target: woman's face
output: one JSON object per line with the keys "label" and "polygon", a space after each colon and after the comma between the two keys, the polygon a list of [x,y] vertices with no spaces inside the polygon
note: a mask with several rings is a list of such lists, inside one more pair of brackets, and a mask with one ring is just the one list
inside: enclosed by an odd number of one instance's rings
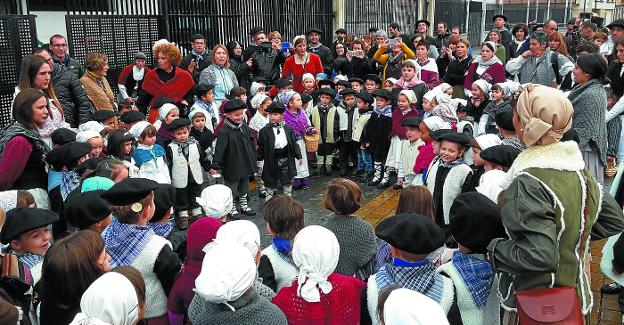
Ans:
{"label": "woman's face", "polygon": [[237,44],[233,51],[234,54],[238,56],[242,55],[243,50],[241,46],[239,45],[241,44]]}
{"label": "woman's face", "polygon": [[516,40],[520,41],[524,40],[526,36],[524,30],[519,29],[521,30],[516,31],[515,36]]}
{"label": "woman's face", "polygon": [[462,58],[466,55],[468,51],[467,46],[463,43],[459,42],[461,43],[457,43],[455,52],[458,57]]}
{"label": "woman's face", "polygon": [[110,262],[111,258],[109,254],[105,251],[107,250],[105,248],[101,253],[98,259],[97,264],[98,267],[101,271],[106,272],[110,272]]}
{"label": "woman's face", "polygon": [[551,51],[557,51],[560,46],[560,41],[558,40],[549,40],[549,46]]}
{"label": "woman's face", "polygon": [[279,38],[273,38],[269,41],[271,41],[273,49],[274,48],[281,48],[282,46],[282,40]]}
{"label": "woman's face", "polygon": [[109,60],[105,61],[104,66],[103,65],[101,72],[100,70],[100,74],[103,76],[106,76],[109,69],[108,61]]}
{"label": "woman's face", "polygon": [[228,58],[227,57],[227,53],[223,48],[219,47],[214,53],[214,57],[215,57],[214,61],[216,61],[214,63],[222,67],[226,64]]}
{"label": "woman's face", "polygon": [[43,90],[48,89],[50,83],[51,77],[51,68],[49,64],[42,64],[34,78],[33,83],[34,87],[39,90]]}
{"label": "woman's face", "polygon": [[416,53],[417,59],[421,61],[425,61],[428,57],[428,48],[425,46],[421,45],[416,48]]}
{"label": "woman's face", "polygon": [[341,56],[345,55],[345,49],[343,44],[339,43],[336,46],[336,52],[337,56]]}
{"label": "woman's face", "polygon": [[574,78],[575,82],[579,84],[583,84],[584,83],[590,79],[590,76],[584,71],[580,68],[578,64],[576,64],[574,70],[573,69]]}
{"label": "woman's face", "polygon": [[616,48],[616,56],[617,60],[621,63],[624,63],[624,45],[618,44]]}
{"label": "woman's face", "polygon": [[486,61],[490,60],[493,56],[493,52],[488,46],[484,45],[481,50],[481,55],[482,59]]}
{"label": "woman's face", "polygon": [[159,54],[158,52],[158,67],[161,69],[165,70],[169,70],[172,66],[172,65],[169,59],[164,53],[160,52]]}
{"label": "woman's face", "polygon": [[488,36],[488,40],[496,43],[497,44],[499,43],[500,39],[499,34],[494,32],[490,32]]}
{"label": "woman's face", "polygon": [[42,97],[35,101],[32,105],[32,114],[33,122],[37,125],[41,125],[47,120],[48,116],[47,104],[48,104],[46,97]]}
{"label": "woman's face", "polygon": [[305,41],[300,41],[295,47],[296,54],[300,56],[303,56],[307,50],[307,45]]}

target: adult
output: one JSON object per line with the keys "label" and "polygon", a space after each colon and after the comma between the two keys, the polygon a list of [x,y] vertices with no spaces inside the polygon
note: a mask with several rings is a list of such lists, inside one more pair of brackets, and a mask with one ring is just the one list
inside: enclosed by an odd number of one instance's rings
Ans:
{"label": "adult", "polygon": [[487,37],[487,41],[490,41],[495,43],[496,45],[496,49],[495,54],[499,59],[502,62],[503,66],[506,62],[507,58],[506,47],[504,46],[500,43],[501,39],[501,36],[499,31],[494,29],[489,32]]}
{"label": "adult", "polygon": [[310,43],[307,47],[307,51],[315,54],[319,56],[321,60],[325,74],[330,74],[332,70],[332,66],[331,65],[333,61],[333,57],[331,53],[331,50],[320,42],[320,38],[322,31],[316,28],[312,28],[306,33],[307,41]]}
{"label": "adult", "polygon": [[56,64],[62,65],[70,71],[78,78],[82,77],[83,71],[81,65],[79,61],[75,59],[70,57],[68,53],[68,44],[66,38],[62,35],[56,34],[51,36],[49,40],[49,47],[53,54],[52,58]]}
{"label": "adult", "polygon": [[584,41],[593,42],[594,37],[597,31],[597,25],[588,20],[588,21],[583,22],[580,27],[581,35]]}
{"label": "adult", "polygon": [[293,43],[295,49],[294,54],[285,61],[282,72],[282,78],[286,77],[290,77],[292,81],[294,90],[300,93],[304,90],[302,79],[303,74],[310,73],[314,76],[320,73],[323,73],[323,65],[320,57],[313,53],[307,52],[307,42],[305,36],[301,35],[294,38]]}
{"label": "adult", "polygon": [[574,64],[566,57],[556,52],[553,52],[548,49],[548,38],[543,31],[538,31],[531,34],[529,42],[529,50],[524,52],[521,56],[510,60],[506,65],[506,70],[513,76],[517,76],[520,84],[531,83],[554,87],[558,86],[557,81],[564,77],[573,70]]}
{"label": "adult", "polygon": [[213,64],[212,64],[202,72],[199,80],[199,84],[204,85],[210,85],[214,86],[213,90],[214,94],[214,98],[213,105],[217,105],[214,107],[220,107],[222,102],[227,99],[232,89],[239,86],[235,73],[229,67],[229,57],[227,49],[224,45],[220,44],[214,47],[213,52]]}
{"label": "adult", "polygon": [[252,61],[251,73],[254,80],[264,79],[267,89],[274,85],[280,79],[280,69],[288,54],[282,52],[282,38],[280,34],[276,32],[270,33],[271,38],[267,42],[267,38],[263,30],[258,31],[252,30],[253,35],[253,43],[243,51],[243,59],[246,63],[251,57]]}
{"label": "adult", "polygon": [[512,29],[513,41],[508,44],[507,49],[507,60],[512,59],[520,56],[529,49],[529,42],[527,38],[529,34],[528,26],[523,23],[517,23]]}
{"label": "adult", "polygon": [[492,85],[506,81],[504,67],[500,60],[495,55],[497,46],[494,42],[487,41],[482,44],[480,56],[475,59],[470,65],[466,74],[463,86],[466,90],[470,90],[474,81],[482,79]]}
{"label": "adult", "polygon": [[413,34],[417,34],[424,38],[428,43],[432,45],[436,44],[436,40],[433,37],[429,36],[429,29],[431,25],[431,23],[427,20],[423,19],[416,21],[416,32]]}
{"label": "adult", "polygon": [[392,23],[388,25],[388,35],[390,39],[400,39],[404,42],[407,43],[409,40],[409,36],[403,33],[401,33],[401,29],[399,24],[395,22]]}
{"label": "adult", "polygon": [[511,33],[507,28],[506,26],[508,19],[505,15],[499,14],[493,16],[493,29],[495,29],[499,31],[501,38],[500,44],[501,44],[506,47],[507,47],[510,42],[512,41],[512,37]]}
{"label": "adult", "polygon": [[72,128],[77,128],[80,124],[85,123],[91,120],[92,112],[92,107],[80,80],[73,72],[61,64],[56,64],[52,58],[51,54],[44,48],[41,47],[34,50],[33,54],[40,56],[52,67],[52,81],[59,103],[62,107],[65,120]]}
{"label": "adult", "polygon": [[558,30],[557,23],[555,20],[551,19],[550,19],[544,23],[543,31],[549,36]]}
{"label": "adult", "polygon": [[419,79],[423,81],[426,85],[428,89],[432,89],[440,83],[440,79],[439,75],[438,68],[436,61],[428,56],[429,50],[429,45],[426,41],[422,40],[417,44],[415,53],[416,55],[416,60],[418,64],[417,74]]}
{"label": "adult", "polygon": [[[620,43],[620,40],[624,39],[624,19],[616,19],[606,27],[610,29],[611,34],[610,39],[614,45]],[[614,50],[612,54],[607,57],[608,61],[611,63],[617,60],[615,46],[614,46]]]}
{"label": "adult", "polygon": [[249,76],[251,69],[253,59],[250,58],[244,61],[242,56],[243,50],[241,44],[236,41],[231,41],[226,45],[228,52],[230,71],[231,69],[234,73],[240,86],[248,90],[251,84]]}
{"label": "adult", "polygon": [[441,21],[436,24],[436,30],[435,45],[439,52],[440,51],[442,47],[447,46],[448,42],[448,40],[451,35],[448,31],[448,26],[446,22],[442,21]]}
{"label": "adult", "polygon": [[576,54],[576,49],[580,41],[581,36],[578,29],[579,19],[576,17],[571,17],[567,23],[567,30],[565,35],[566,37],[566,42],[569,50],[572,57],[576,57],[577,53]]}
{"label": "adult", "polygon": [[348,45],[346,41],[347,31],[343,28],[339,28],[335,31],[336,39],[332,44],[330,47],[331,52],[334,57],[336,56],[336,48],[337,44],[342,44],[346,48]]}
{"label": "adult", "polygon": [[199,79],[201,72],[210,65],[212,64],[212,53],[207,47],[206,41],[205,37],[201,34],[193,34],[190,41],[191,46],[191,50],[182,60],[179,67],[189,72],[193,76],[193,80],[197,83]]}
{"label": "adult", "polygon": [[335,49],[334,60],[332,64],[333,70],[336,74],[347,76],[351,76],[352,74],[351,67],[348,61],[347,56],[347,44],[337,43]]}
{"label": "adult", "polygon": [[165,40],[161,40],[154,44],[153,53],[157,60],[157,68],[147,72],[143,81],[142,87],[137,100],[137,106],[142,113],[147,115],[148,108],[151,108],[150,114],[150,121],[154,122],[158,114],[158,107],[154,106],[160,98],[167,97],[173,101],[176,106],[182,108],[188,105],[192,98],[192,92],[194,84],[193,78],[190,73],[179,67],[182,57],[180,51],[176,45]]}
{"label": "adult", "polygon": [[472,61],[473,61],[472,57],[468,52],[471,43],[466,39],[460,39],[458,43],[456,44],[454,53],[447,51],[445,55],[441,56],[438,60],[439,66],[443,64],[446,65],[446,71],[444,77],[444,81],[453,87],[453,98],[464,98],[464,89],[463,85],[466,78],[466,73],[468,70]]}
{"label": "adult", "polygon": [[85,62],[86,72],[80,80],[93,107],[97,110],[116,110],[116,106],[114,96],[111,88],[106,76],[109,68],[107,55],[101,52],[91,52],[86,55]]}
{"label": "adult", "polygon": [[616,96],[619,98],[622,98],[624,94],[624,39],[620,39],[614,46],[614,54],[615,60],[610,64],[607,72],[607,76],[610,81],[611,88]]}
{"label": "adult", "polygon": [[350,71],[349,77],[359,78],[363,80],[365,79],[367,74],[373,73],[373,69],[371,64],[371,60],[366,55],[367,51],[366,44],[361,40],[357,39],[352,42],[351,47],[351,51],[347,52],[346,56],[348,68],[347,70]]}
{"label": "adult", "polygon": [[133,64],[129,64],[122,69],[117,82],[118,90],[118,94],[117,98],[118,102],[125,100],[129,101],[131,103],[135,102],[138,97],[138,94],[142,88],[142,84],[146,73],[151,70],[146,65],[146,55],[142,52],[137,52],[135,55]]}
{"label": "adult", "polygon": [[51,66],[39,56],[35,55],[29,55],[22,60],[20,71],[20,75],[16,92],[31,88],[43,92],[48,99],[48,115],[46,121],[41,125],[37,125],[38,132],[48,146],[52,147],[51,135],[54,131],[60,128],[65,128],[69,127],[64,118],[64,114],[51,83]]}
{"label": "adult", "polygon": [[[572,62],[572,58],[569,54],[566,42],[564,36],[559,32],[552,32],[548,37],[548,43],[550,51],[556,52],[562,55]],[[560,83],[559,81],[558,84]]]}
{"label": "adult", "polygon": [[[415,58],[415,53],[404,42],[397,40],[393,40],[392,43],[386,38],[383,43],[379,44],[379,48],[372,58],[382,66],[382,71],[381,78],[383,84],[387,78],[392,78],[399,79],[401,76],[401,66],[404,60],[413,59]],[[386,52],[390,47],[390,52],[386,54]]]}
{"label": "adult", "polygon": [[569,286],[575,288],[581,304],[581,311],[588,317],[592,302],[590,283],[585,271],[590,234],[592,240],[601,239],[621,232],[624,227],[622,211],[610,195],[602,192],[601,186],[585,169],[581,152],[574,141],[560,142],[563,134],[571,128],[573,111],[570,101],[561,93],[540,85],[529,85],[520,96],[513,114],[513,123],[520,140],[528,146],[517,158],[508,173],[504,183],[505,193],[501,205],[501,216],[509,239],[495,239],[487,246],[494,270],[500,274],[499,292],[505,312],[502,324],[517,324],[517,314],[508,310],[515,308],[516,293],[523,290]]}
{"label": "adult", "polygon": [[606,164],[607,136],[605,115],[607,104],[607,98],[603,86],[607,69],[606,63],[600,54],[586,54],[578,57],[574,72],[574,79],[576,84],[568,96],[572,104],[574,111],[572,127],[576,130],[580,141],[579,145],[586,167],[592,176],[602,184],[604,180],[604,168]]}
{"label": "adult", "polygon": [[50,151],[50,147],[46,144],[38,132],[37,127],[43,125],[50,114],[47,98],[43,92],[33,88],[28,88],[19,92],[13,101],[12,117],[15,121],[2,130],[0,138],[0,190],[29,190],[34,197],[39,208],[49,208],[49,201],[47,195],[47,176],[45,168],[44,156]]}

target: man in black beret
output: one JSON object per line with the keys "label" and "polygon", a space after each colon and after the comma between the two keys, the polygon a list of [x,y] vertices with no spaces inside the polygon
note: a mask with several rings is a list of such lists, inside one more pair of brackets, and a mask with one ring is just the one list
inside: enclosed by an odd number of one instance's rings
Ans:
{"label": "man in black beret", "polygon": [[494,15],[492,19],[493,21],[493,28],[498,31],[500,32],[501,38],[500,44],[507,48],[508,44],[512,41],[512,37],[511,33],[507,27],[507,22],[508,20],[506,16],[501,14],[497,14],[499,15]]}
{"label": "man in black beret", "polygon": [[[443,251],[444,239],[442,231],[429,217],[413,213],[404,213],[382,220],[375,229],[376,236],[388,243],[393,261],[382,266],[377,273],[369,277],[367,288],[367,302],[370,311],[376,311],[378,295],[388,288],[394,286],[416,291],[438,302],[450,318],[454,319],[459,316],[454,297],[455,293],[450,279],[435,272],[439,256],[433,252]],[[376,318],[376,314],[371,316]]]}
{"label": "man in black beret", "polygon": [[496,126],[502,139],[502,144],[511,146],[521,150],[525,150],[525,145],[523,145],[518,137],[513,124],[513,111],[508,109],[496,111],[495,118]]}
{"label": "man in black beret", "polygon": [[417,157],[419,153],[418,147],[425,144],[421,139],[419,126],[422,121],[421,117],[411,117],[406,117],[401,120],[401,124],[405,129],[406,140],[401,142],[401,149],[399,165],[397,173],[397,180],[393,187],[395,189],[399,189],[411,185],[416,177],[416,174],[413,169]]}
{"label": "man in black beret", "polygon": [[64,217],[71,226],[77,229],[88,229],[100,233],[112,222],[112,209],[110,204],[100,196],[106,191],[99,190],[81,193],[67,201],[65,206]]}
{"label": "man in black beret", "polygon": [[306,35],[308,43],[307,46],[307,51],[316,54],[320,57],[325,73],[329,75],[332,71],[332,64],[334,60],[331,50],[320,42],[320,38],[322,34],[321,30],[317,28],[312,28],[307,31]]}
{"label": "man in black beret", "polygon": [[51,140],[53,144],[53,148],[52,149],[59,147],[67,143],[76,141],[76,132],[66,128],[59,128],[52,132],[51,136]]}
{"label": "man in black beret", "polygon": [[93,120],[101,123],[106,131],[109,132],[117,128],[118,120],[117,115],[114,111],[108,110],[98,110],[93,116],[92,118]]}
{"label": "man in black beret", "polygon": [[436,40],[432,37],[429,34],[429,29],[431,25],[429,21],[425,19],[421,19],[416,22],[416,30],[414,34],[421,36],[429,45],[436,45]]}
{"label": "man in black beret", "polygon": [[379,76],[375,74],[367,74],[365,78],[365,87],[366,91],[370,94],[372,94],[377,90],[381,88],[381,80]]}
{"label": "man in black beret", "polygon": [[502,144],[489,147],[485,149],[480,152],[480,156],[485,162],[485,170],[487,171],[495,169],[500,170],[507,172],[521,151],[514,147]]}
{"label": "man in black beret", "polygon": [[336,57],[336,45],[339,43],[345,45],[345,51],[346,53],[346,48],[348,44],[346,44],[346,39],[347,33],[346,29],[342,28],[339,28],[335,31],[336,39],[332,44],[330,47],[331,53],[333,57]]}

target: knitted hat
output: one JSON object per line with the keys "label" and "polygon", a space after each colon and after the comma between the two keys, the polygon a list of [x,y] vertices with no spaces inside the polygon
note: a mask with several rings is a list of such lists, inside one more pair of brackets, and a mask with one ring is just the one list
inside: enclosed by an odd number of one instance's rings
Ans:
{"label": "knitted hat", "polygon": [[203,248],[215,239],[217,232],[222,224],[220,220],[215,218],[203,217],[192,223],[188,229],[186,240],[186,249],[188,258],[191,259],[202,260],[204,256]]}
{"label": "knitted hat", "polygon": [[475,192],[461,193],[454,201],[449,212],[450,228],[453,237],[458,243],[476,253],[486,253],[488,244],[495,238],[504,238],[506,237],[499,206],[482,194]]}
{"label": "knitted hat", "polygon": [[302,76],[301,80],[304,81],[308,79],[313,79],[315,82],[316,80],[313,74],[309,73],[306,73]]}

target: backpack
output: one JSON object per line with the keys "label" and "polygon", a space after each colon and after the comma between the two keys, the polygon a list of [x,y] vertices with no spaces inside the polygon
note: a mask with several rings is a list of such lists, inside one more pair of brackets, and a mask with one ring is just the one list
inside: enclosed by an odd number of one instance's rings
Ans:
{"label": "backpack", "polygon": [[558,59],[559,53],[557,52],[551,51],[550,54],[550,58],[551,66],[554,72],[556,78],[556,82],[559,86],[561,83],[563,78],[559,73],[559,68]]}

